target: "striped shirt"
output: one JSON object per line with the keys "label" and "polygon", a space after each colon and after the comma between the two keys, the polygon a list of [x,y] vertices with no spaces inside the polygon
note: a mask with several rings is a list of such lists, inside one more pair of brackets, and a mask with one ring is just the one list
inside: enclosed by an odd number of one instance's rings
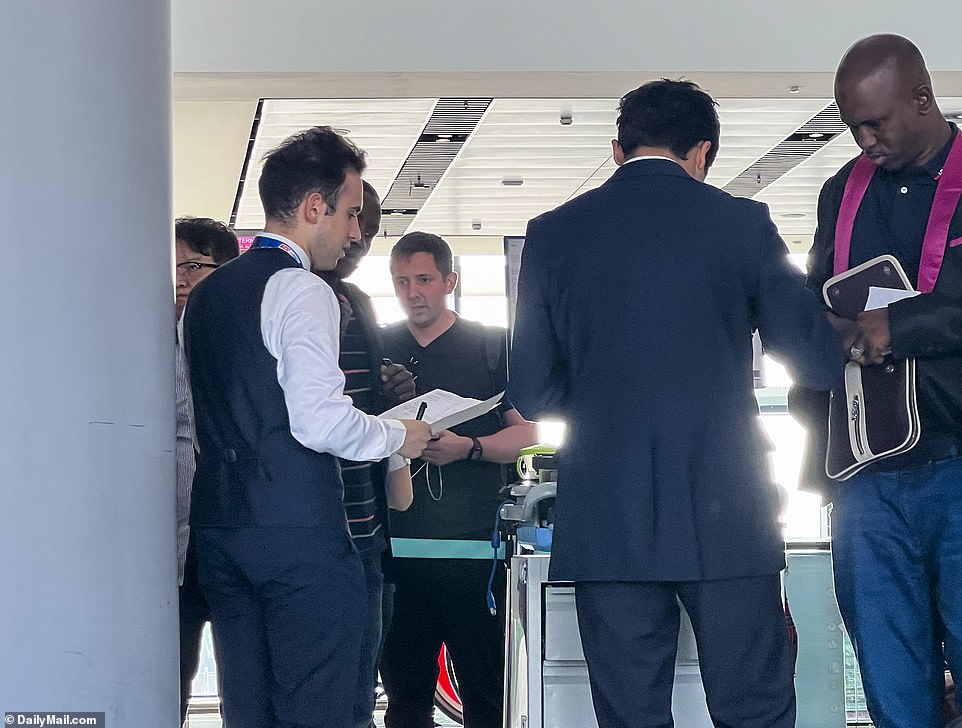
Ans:
{"label": "striped shirt", "polygon": [[195,470],[195,455],[191,400],[182,343],[183,338],[178,331],[175,359],[176,438],[175,450],[176,456],[176,489],[178,584],[183,583],[186,554],[189,536],[189,517],[192,483]]}
{"label": "striped shirt", "polygon": [[[372,371],[372,357],[364,326],[359,317],[364,315],[365,309],[354,300],[354,306],[348,293],[350,284],[339,282],[333,286],[342,310],[342,333],[339,365],[345,375],[345,394],[351,397],[355,407],[368,414],[378,414],[380,371]],[[383,493],[383,466],[376,463],[340,460],[344,490],[344,505],[351,535],[359,552],[386,548],[384,528],[384,508],[378,497],[379,492]]]}

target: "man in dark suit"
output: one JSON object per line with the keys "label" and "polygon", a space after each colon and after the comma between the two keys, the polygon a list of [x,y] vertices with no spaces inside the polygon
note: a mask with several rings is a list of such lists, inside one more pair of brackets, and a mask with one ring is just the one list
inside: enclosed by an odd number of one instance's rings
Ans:
{"label": "man in dark suit", "polygon": [[340,310],[332,289],[309,271],[331,269],[360,235],[357,219],[362,203],[363,153],[329,127],[316,127],[288,139],[266,156],[258,185],[267,223],[249,251],[213,272],[190,295],[185,314],[185,339],[199,446],[190,517],[197,552],[200,582],[208,599],[223,680],[224,720],[231,728],[348,728],[352,726],[367,594],[361,562],[350,537],[343,502],[343,487],[336,456],[364,462],[395,455],[418,457],[431,436],[427,422],[375,418],[355,408],[344,390],[344,377],[338,365]]}
{"label": "man in dark suit", "polygon": [[613,153],[619,168],[605,184],[529,222],[522,261],[508,394],[524,418],[558,415],[568,423],[567,442],[561,451],[551,578],[575,581],[578,615],[596,714],[601,728],[664,728],[672,725],[671,700],[680,600],[692,619],[709,710],[716,725],[743,728],[788,728],[795,725],[793,670],[780,598],[779,572],[784,566],[783,540],[777,520],[779,497],[769,471],[768,455],[752,387],[752,331],[758,328],[767,351],[787,362],[797,380],[830,384],[841,374],[844,357],[840,341],[793,265],[764,205],[731,196],[703,182],[718,148],[719,124],[713,99],[692,83],[663,80],[646,84],[622,98]]}

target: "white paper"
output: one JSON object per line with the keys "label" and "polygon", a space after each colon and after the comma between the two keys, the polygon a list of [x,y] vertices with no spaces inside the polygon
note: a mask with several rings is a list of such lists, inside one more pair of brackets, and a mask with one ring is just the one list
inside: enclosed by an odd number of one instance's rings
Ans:
{"label": "white paper", "polygon": [[894,302],[919,295],[919,292],[914,290],[896,289],[884,287],[870,286],[867,299],[864,310],[867,311],[885,308],[890,304]]}
{"label": "white paper", "polygon": [[495,408],[503,397],[504,391],[484,401],[463,397],[441,389],[435,389],[425,394],[402,403],[381,414],[380,418],[393,419],[415,419],[421,403],[428,403],[422,419],[431,424],[432,433],[436,435],[442,431],[458,425],[482,415]]}

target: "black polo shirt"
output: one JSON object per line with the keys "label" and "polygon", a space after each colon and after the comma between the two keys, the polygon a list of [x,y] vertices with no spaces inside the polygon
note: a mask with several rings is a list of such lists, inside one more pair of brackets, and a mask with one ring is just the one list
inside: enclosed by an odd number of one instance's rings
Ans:
{"label": "black polo shirt", "polygon": [[879,168],[872,179],[855,219],[851,241],[850,267],[854,267],[879,255],[892,254],[900,261],[906,274],[913,285],[917,284],[923,240],[939,177],[958,130],[954,124],[950,124],[952,132],[948,141],[928,163],[922,166],[892,171]]}

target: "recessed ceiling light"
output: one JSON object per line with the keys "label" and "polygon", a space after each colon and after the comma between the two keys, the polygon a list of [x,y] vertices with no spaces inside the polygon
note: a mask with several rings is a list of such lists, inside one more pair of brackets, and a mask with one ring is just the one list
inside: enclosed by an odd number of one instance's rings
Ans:
{"label": "recessed ceiling light", "polygon": [[482,228],[482,224],[480,220],[476,220],[472,221],[471,226],[472,230],[481,230]]}
{"label": "recessed ceiling light", "polygon": [[800,86],[796,85],[791,85],[788,89],[788,93],[793,94],[798,94],[800,91]]}
{"label": "recessed ceiling light", "polygon": [[803,213],[793,212],[788,213],[782,213],[777,216],[781,219],[802,219],[807,217],[807,215]]}
{"label": "recessed ceiling light", "polygon": [[522,177],[504,177],[501,181],[501,186],[522,186],[524,182]]}
{"label": "recessed ceiling light", "polygon": [[344,136],[346,136],[350,134],[352,130],[345,128],[334,127],[334,131],[338,134]]}
{"label": "recessed ceiling light", "polygon": [[451,142],[452,138],[452,134],[438,134],[436,139],[436,143],[447,143]]}
{"label": "recessed ceiling light", "polygon": [[825,134],[821,132],[812,132],[807,134],[807,136],[812,139],[819,139],[825,136]]}

